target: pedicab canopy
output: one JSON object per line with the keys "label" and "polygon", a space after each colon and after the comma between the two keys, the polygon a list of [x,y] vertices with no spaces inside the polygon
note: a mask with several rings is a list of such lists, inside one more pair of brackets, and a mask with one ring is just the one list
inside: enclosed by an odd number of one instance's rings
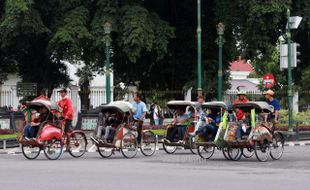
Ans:
{"label": "pedicab canopy", "polygon": [[34,100],[27,103],[28,107],[31,109],[38,110],[41,106],[46,107],[49,111],[54,110],[59,111],[57,112],[62,112],[62,109],[54,102],[52,102],[48,100],[40,99],[36,99],[38,100]]}
{"label": "pedicab canopy", "polygon": [[112,102],[108,104],[100,106],[101,110],[102,111],[106,111],[104,112],[110,111],[114,111],[116,110],[120,112],[126,113],[130,113],[130,112],[134,113],[136,111],[135,109],[130,102],[124,101],[116,101]]}
{"label": "pedicab canopy", "polygon": [[260,101],[251,101],[253,102],[242,103],[236,104],[232,106],[232,109],[239,109],[243,110],[247,109],[251,110],[249,109],[255,109],[255,112],[262,112],[266,113],[273,112],[274,108],[266,102]]}
{"label": "pedicab canopy", "polygon": [[187,101],[179,100],[172,100],[174,101],[170,101],[167,103],[167,107],[170,109],[175,109],[180,107],[184,107],[191,106],[195,108],[198,106],[198,102]]}
{"label": "pedicab canopy", "polygon": [[219,109],[223,108],[223,109],[227,110],[228,108],[226,104],[224,103],[226,102],[218,101],[213,101],[211,102],[207,102],[202,104],[202,108],[205,109],[209,108],[213,109],[211,108]]}

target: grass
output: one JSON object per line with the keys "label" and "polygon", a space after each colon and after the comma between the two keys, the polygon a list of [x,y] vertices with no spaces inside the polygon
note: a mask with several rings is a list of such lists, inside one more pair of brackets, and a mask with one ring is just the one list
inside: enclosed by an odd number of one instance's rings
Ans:
{"label": "grass", "polygon": [[155,135],[159,135],[160,136],[164,135],[166,130],[164,129],[155,129],[157,130],[152,130],[152,131]]}
{"label": "grass", "polygon": [[0,139],[5,139],[12,138],[16,138],[18,134],[16,133],[14,134],[4,134],[0,135]]}

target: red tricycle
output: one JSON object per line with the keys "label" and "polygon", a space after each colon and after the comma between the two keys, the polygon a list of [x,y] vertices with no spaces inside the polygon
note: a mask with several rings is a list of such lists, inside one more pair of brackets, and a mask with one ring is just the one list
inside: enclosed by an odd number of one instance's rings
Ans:
{"label": "red tricycle", "polygon": [[42,149],[45,155],[48,159],[55,160],[59,158],[62,154],[64,145],[66,145],[66,148],[70,155],[74,157],[80,157],[86,152],[87,142],[86,135],[81,131],[71,129],[70,131],[66,133],[64,132],[65,120],[60,116],[62,111],[60,107],[55,103],[50,102],[52,101],[39,99],[27,103],[27,108],[31,110],[35,110],[37,113],[39,122],[37,124],[27,127],[32,127],[34,130],[34,138],[28,138],[23,135],[19,138],[23,155],[28,159],[36,159],[40,154]]}

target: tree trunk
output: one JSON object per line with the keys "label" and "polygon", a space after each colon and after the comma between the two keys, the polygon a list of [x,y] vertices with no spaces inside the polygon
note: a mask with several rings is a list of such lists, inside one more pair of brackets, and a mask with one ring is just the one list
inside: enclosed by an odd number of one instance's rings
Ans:
{"label": "tree trunk", "polygon": [[89,80],[86,80],[84,83],[80,84],[80,89],[79,93],[81,101],[81,110],[89,110],[90,108],[90,98],[89,100],[90,91],[89,87],[90,83]]}

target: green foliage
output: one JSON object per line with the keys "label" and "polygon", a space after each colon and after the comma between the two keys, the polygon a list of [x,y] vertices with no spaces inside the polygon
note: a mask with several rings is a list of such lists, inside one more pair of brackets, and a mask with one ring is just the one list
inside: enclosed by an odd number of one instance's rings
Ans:
{"label": "green foliage", "polygon": [[128,58],[132,62],[136,62],[139,57],[145,52],[152,52],[156,54],[157,60],[162,59],[167,52],[167,47],[169,39],[174,38],[173,28],[168,25],[168,23],[163,21],[154,13],[149,12],[148,10],[140,6],[137,5],[133,6],[123,6],[122,18],[120,22],[120,37],[118,41],[119,46],[123,47],[123,52]]}
{"label": "green foliage", "polygon": [[[293,115],[293,119],[296,123],[297,121],[301,124],[310,124],[310,111],[307,111],[305,112],[294,113]],[[283,124],[287,124],[288,122],[288,111],[286,110],[280,110],[279,113],[280,118],[279,122]]]}
{"label": "green foliage", "polygon": [[88,48],[88,43],[93,39],[87,27],[88,23],[90,19],[89,10],[82,6],[80,6],[68,12],[64,17],[63,26],[59,28],[53,37],[50,42],[50,47],[51,51],[55,52],[60,59],[68,59],[72,61],[79,60],[83,60],[82,56],[85,51],[85,48]]}

